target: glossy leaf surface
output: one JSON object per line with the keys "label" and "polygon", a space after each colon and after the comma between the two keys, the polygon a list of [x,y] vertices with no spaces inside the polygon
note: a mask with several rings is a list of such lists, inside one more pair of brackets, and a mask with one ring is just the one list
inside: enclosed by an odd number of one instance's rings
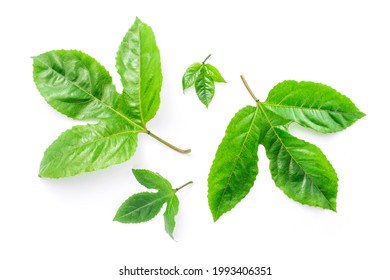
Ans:
{"label": "glossy leaf surface", "polygon": [[[209,174],[208,184],[209,204],[214,220],[218,219],[221,215],[234,207],[249,191],[254,183],[257,172],[257,152],[259,143],[264,145],[270,164],[271,175],[276,184],[287,196],[300,203],[336,211],[336,202],[338,187],[338,180],[336,172],[320,149],[314,145],[292,136],[288,131],[289,124],[295,122],[320,132],[326,133],[339,131],[351,125],[357,120],[365,115],[357,109],[350,99],[325,85],[316,83],[288,81],[282,82],[272,89],[266,101],[262,102],[258,101],[243,78],[244,83],[257,104],[256,108],[252,107],[246,107],[238,112],[232,120],[218,149]],[[246,135],[252,135],[244,146],[242,139],[246,139]],[[252,131],[248,129],[250,120],[254,120]],[[225,200],[231,203],[224,206],[221,202]],[[252,118],[255,111],[257,118]]]}
{"label": "glossy leaf surface", "polygon": [[42,160],[39,175],[43,177],[56,178],[71,176],[84,172],[93,171],[126,161],[134,154],[137,146],[137,134],[143,132],[179,152],[186,153],[190,150],[182,150],[168,143],[148,130],[145,123],[155,115],[161,101],[159,96],[162,80],[160,57],[152,29],[137,19],[124,38],[119,48],[117,56],[117,68],[120,75],[124,89],[122,94],[117,93],[107,70],[93,58],[83,52],[72,50],[60,50],[47,52],[33,58],[33,75],[35,83],[40,93],[53,108],[69,117],[78,120],[98,120],[97,124],[91,124],[84,126],[77,126],[65,132],[51,145],[47,149]]}
{"label": "glossy leaf surface", "polygon": [[257,153],[259,141],[261,134],[261,122],[258,108],[251,106],[247,106],[239,111],[233,118],[227,128],[224,138],[219,146],[208,177],[208,199],[210,208],[215,221],[223,214],[231,209],[247,195],[253,185],[258,173],[258,157]]}
{"label": "glossy leaf surface", "polygon": [[144,127],[148,121],[154,117],[159,107],[160,101],[160,92],[162,84],[162,76],[160,60],[160,53],[155,40],[154,34],[151,28],[137,18],[133,25],[125,36],[117,52],[116,65],[119,74],[120,74],[123,87],[123,97],[127,114],[132,119],[139,120]]}
{"label": "glossy leaf surface", "polygon": [[291,122],[296,122],[303,126],[313,129],[319,132],[325,133],[336,132],[345,129],[359,119],[364,116],[353,103],[349,98],[330,87],[319,83],[307,82],[298,82],[289,80],[278,84],[271,90],[266,101],[263,105],[269,110],[285,118]]}
{"label": "glossy leaf surface", "polygon": [[182,78],[182,83],[183,91],[195,85],[195,90],[200,101],[207,107],[211,101],[214,95],[215,91],[215,82],[226,83],[224,79],[217,68],[210,64],[206,64],[205,61],[211,56],[208,56],[203,63],[195,63],[188,67]]}

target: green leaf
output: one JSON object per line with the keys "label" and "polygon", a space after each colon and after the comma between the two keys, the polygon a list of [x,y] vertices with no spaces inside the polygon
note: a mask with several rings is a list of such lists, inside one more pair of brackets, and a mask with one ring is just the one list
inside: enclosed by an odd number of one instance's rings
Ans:
{"label": "green leaf", "polygon": [[70,50],[72,51],[59,50],[44,53],[33,58],[33,77],[36,85],[41,94],[50,105],[58,111],[74,119],[81,120],[110,117],[115,111],[118,96],[112,83],[112,79],[106,69],[90,56],[79,51]]}
{"label": "green leaf", "polygon": [[123,98],[127,108],[127,115],[133,119],[140,120],[143,127],[151,119],[155,116],[160,104],[160,92],[162,84],[162,76],[160,60],[160,53],[155,40],[154,34],[151,28],[137,18],[133,25],[124,37],[117,53],[116,62],[116,66],[122,82],[123,88]]}
{"label": "green leaf", "polygon": [[334,169],[320,149],[314,145],[301,140],[278,128],[271,128],[262,142],[266,149],[267,155],[270,161],[270,168],[273,180],[278,187],[282,189],[287,196],[300,203],[332,210],[336,212],[337,181],[338,183],[337,175]]}
{"label": "green leaf", "polygon": [[202,64],[197,62],[197,63],[192,64],[190,67],[188,67],[182,78],[182,83],[183,91],[188,88],[194,86],[196,80],[198,76],[200,67],[202,66]]}
{"label": "green leaf", "polygon": [[205,68],[206,68],[209,75],[210,75],[214,82],[226,83],[225,79],[222,76],[217,68],[210,64],[205,64]]}
{"label": "green leaf", "polygon": [[47,52],[33,58],[33,78],[40,93],[53,108],[69,117],[79,120],[97,119],[98,123],[93,125],[77,126],[63,133],[46,151],[42,160],[39,176],[43,177],[56,178],[71,176],[84,172],[93,171],[126,161],[134,154],[137,144],[137,134],[141,132],[146,133],[160,142],[181,153],[189,153],[191,150],[182,150],[165,141],[147,129],[146,122],[152,118],[158,109],[160,101],[159,93],[161,88],[162,78],[159,51],[157,47],[152,29],[137,19],[124,38],[117,55],[117,66],[124,88],[124,94],[118,94],[107,70],[94,59],[88,55],[79,51],[71,50],[58,50]]}
{"label": "green leaf", "polygon": [[200,101],[207,107],[211,101],[214,95],[215,91],[215,82],[220,82],[227,83],[224,79],[217,68],[210,64],[205,64],[211,55],[210,55],[201,63],[197,62],[188,67],[182,78],[182,83],[183,91],[188,88],[195,86],[195,90]]}
{"label": "green leaf", "polygon": [[72,176],[84,172],[90,172],[127,161],[135,152],[137,145],[137,136],[140,130],[136,127],[119,119],[113,119],[106,122],[102,121],[96,124],[90,124],[83,126],[75,126],[71,129],[64,132],[48,147],[41,162],[39,177],[58,178]]}
{"label": "green leaf", "polygon": [[148,221],[155,217],[160,211],[163,205],[171,195],[168,195],[161,192],[154,193],[146,192],[141,192],[143,193],[138,193],[130,197],[121,205],[116,214],[113,221],[118,221],[122,223],[139,223]]}
{"label": "green leaf", "polygon": [[127,199],[120,207],[117,212],[114,220],[124,223],[137,223],[150,220],[158,214],[165,203],[167,204],[164,214],[165,228],[166,232],[173,238],[173,234],[176,222],[175,223],[175,218],[178,213],[179,207],[179,201],[176,195],[177,191],[193,182],[191,181],[177,189],[173,189],[171,183],[157,173],[146,170],[132,169],[137,181],[149,189],[157,189],[158,193],[144,192],[136,194]]}
{"label": "green leaf", "polygon": [[178,197],[174,194],[167,202],[166,210],[164,213],[165,230],[171,237],[173,240],[173,232],[175,227],[176,221],[175,223],[175,218],[178,213],[179,206],[179,202]]}
{"label": "green leaf", "polygon": [[[239,111],[232,120],[218,149],[209,174],[208,182],[209,204],[214,220],[218,219],[222,214],[232,209],[249,191],[253,185],[257,174],[257,156],[258,144],[263,144],[270,162],[270,171],[275,184],[289,197],[303,204],[319,207],[336,211],[336,202],[338,187],[338,179],[335,170],[320,149],[314,145],[299,139],[289,134],[288,129],[290,123],[295,122],[318,131],[326,133],[339,131],[351,125],[364,115],[353,103],[350,99],[327,86],[318,83],[287,81],[278,84],[270,93],[266,102],[260,102],[251,90],[243,77],[241,77],[246,87],[256,103],[257,107],[246,107]],[[248,139],[245,145],[242,139]],[[247,124],[253,122],[253,127]]]}
{"label": "green leaf", "polygon": [[271,90],[266,101],[263,105],[269,110],[285,118],[289,121],[298,123],[303,126],[310,128],[323,133],[336,132],[344,129],[351,125],[365,115],[353,104],[349,98],[341,94],[332,88],[323,84],[310,82],[298,82],[289,80],[278,84]]}
{"label": "green leaf", "polygon": [[261,122],[258,108],[247,106],[239,111],[232,119],[226,131],[224,138],[219,146],[208,177],[208,196],[209,206],[215,222],[220,216],[233,208],[248,194],[254,182],[258,172],[257,164],[258,160],[257,152],[259,142],[262,132],[260,126]]}
{"label": "green leaf", "polygon": [[214,82],[212,78],[205,67],[201,67],[199,71],[198,77],[196,78],[195,85],[195,89],[198,97],[201,102],[208,107],[209,104],[213,97],[214,96],[215,88]]}
{"label": "green leaf", "polygon": [[144,186],[149,189],[154,189],[159,190],[164,192],[168,192],[172,191],[172,186],[168,180],[167,180],[157,173],[152,172],[148,170],[143,169],[132,169],[133,173],[138,182]]}

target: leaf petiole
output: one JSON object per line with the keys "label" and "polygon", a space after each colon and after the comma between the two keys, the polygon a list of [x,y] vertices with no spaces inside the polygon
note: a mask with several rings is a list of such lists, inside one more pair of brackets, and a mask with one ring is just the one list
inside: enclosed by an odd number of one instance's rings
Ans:
{"label": "leaf petiole", "polygon": [[185,187],[188,185],[193,183],[193,181],[190,181],[180,187],[175,189],[175,193],[176,192]]}
{"label": "leaf petiole", "polygon": [[146,133],[158,141],[169,147],[174,150],[178,152],[183,154],[187,154],[191,152],[191,149],[188,149],[184,150],[177,147],[168,142],[151,132],[148,129]]}
{"label": "leaf petiole", "polygon": [[204,60],[202,63],[203,64],[205,64],[207,60],[211,57],[211,54],[209,54]]}
{"label": "leaf petiole", "polygon": [[240,77],[242,80],[246,88],[252,97],[255,101],[257,104],[259,101],[259,99],[255,96],[253,92],[249,86],[244,76],[242,75],[240,75]]}

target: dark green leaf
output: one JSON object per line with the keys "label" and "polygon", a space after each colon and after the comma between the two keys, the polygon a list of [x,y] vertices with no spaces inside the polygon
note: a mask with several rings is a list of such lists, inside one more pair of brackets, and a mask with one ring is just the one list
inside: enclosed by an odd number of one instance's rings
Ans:
{"label": "dark green leaf", "polygon": [[267,134],[263,139],[262,144],[266,147],[267,156],[270,160],[270,168],[273,180],[278,187],[282,189],[287,196],[303,204],[319,207],[336,211],[337,181],[338,183],[337,175],[334,169],[319,148],[314,145],[301,140],[278,128],[270,128]]}
{"label": "dark green leaf", "polygon": [[179,201],[176,195],[174,194],[167,202],[166,210],[164,213],[165,229],[166,231],[171,237],[173,240],[173,234],[176,222],[175,223],[175,218],[178,213],[179,207]]}
{"label": "dark green leaf", "polygon": [[205,67],[201,67],[199,71],[199,74],[195,82],[195,88],[198,98],[207,108],[214,95],[215,89],[215,87],[214,82],[212,78],[208,73],[206,68]]}
{"label": "dark green leaf", "polygon": [[154,117],[159,107],[160,101],[160,92],[162,84],[162,75],[160,61],[160,53],[156,43],[152,29],[147,25],[143,23],[137,18],[133,25],[125,36],[120,46],[117,54],[116,63],[117,70],[120,75],[123,86],[123,98],[126,104],[127,114],[131,119],[141,120],[143,127],[148,121]]}
{"label": "dark green leaf", "polygon": [[224,138],[219,146],[208,177],[208,199],[211,212],[215,221],[223,214],[231,209],[248,194],[254,182],[258,172],[257,162],[258,162],[257,150],[262,131],[260,126],[261,122],[258,108],[247,106],[239,111],[232,119],[226,131]]}
{"label": "dark green leaf", "polygon": [[[250,89],[244,78],[242,77],[244,83],[252,97],[256,101],[257,107],[246,107],[237,113],[227,128],[226,134],[219,147],[208,177],[209,199],[209,206],[215,220],[235,206],[249,191],[253,185],[257,172],[257,157],[258,143],[264,145],[270,164],[271,173],[276,185],[289,197],[301,203],[335,211],[338,186],[337,174],[325,156],[318,147],[297,138],[288,133],[289,124],[295,122],[321,132],[335,132],[346,128],[365,115],[360,112],[350,99],[325,85],[309,82],[286,81],[279,84],[270,92],[266,102],[260,102]],[[248,129],[250,121],[254,124],[252,130]],[[247,144],[243,144],[243,139],[248,139]],[[253,116],[256,111],[256,117]]]}
{"label": "dark green leaf", "polygon": [[133,173],[139,183],[150,189],[157,189],[158,193],[140,193],[132,196],[122,204],[117,213],[114,220],[124,223],[137,223],[149,220],[157,215],[164,203],[167,203],[166,209],[164,213],[165,229],[172,239],[175,226],[175,217],[178,213],[179,201],[175,193],[180,189],[193,182],[192,181],[177,189],[173,189],[170,182],[157,173],[152,172],[148,170],[141,170],[133,169]]}

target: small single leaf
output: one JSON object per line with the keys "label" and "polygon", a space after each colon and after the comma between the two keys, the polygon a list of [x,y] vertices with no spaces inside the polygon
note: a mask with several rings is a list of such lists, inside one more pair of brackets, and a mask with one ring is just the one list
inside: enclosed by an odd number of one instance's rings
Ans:
{"label": "small single leaf", "polygon": [[257,107],[247,106],[239,111],[230,122],[223,139],[219,146],[208,177],[208,199],[211,212],[215,222],[221,215],[230,210],[248,194],[254,182],[258,172],[257,164],[258,160],[257,151],[260,137],[262,132],[260,126],[261,122],[259,116],[259,111]]}
{"label": "small single leaf", "polygon": [[145,192],[136,194],[127,199],[118,210],[114,220],[124,223],[137,223],[149,220],[158,214],[163,204],[167,204],[166,209],[164,213],[165,229],[172,239],[175,226],[175,218],[178,213],[179,207],[179,201],[176,195],[177,191],[191,183],[191,181],[176,189],[173,189],[170,182],[157,173],[146,170],[133,169],[133,173],[139,183],[150,189],[157,189],[158,193],[153,193]]}
{"label": "small single leaf", "polygon": [[175,223],[175,218],[178,213],[179,207],[179,201],[176,195],[174,194],[167,202],[166,210],[164,213],[165,230],[171,237],[173,240],[173,234],[176,222]]}
{"label": "small single leaf", "polygon": [[310,82],[298,82],[289,80],[280,83],[273,88],[270,92],[267,99],[263,104],[269,110],[283,117],[287,120],[299,123],[301,125],[323,133],[336,132],[344,129],[351,125],[365,115],[354,104],[349,98],[341,94],[332,88],[323,84]]}
{"label": "small single leaf", "polygon": [[119,119],[114,119],[106,123],[102,121],[96,124],[90,124],[83,126],[75,126],[71,129],[64,132],[48,147],[41,162],[39,177],[58,178],[72,176],[84,172],[90,172],[127,161],[135,152],[137,145],[137,136],[140,131],[138,128]]}
{"label": "small single leaf", "polygon": [[195,82],[195,88],[198,98],[207,108],[214,95],[215,89],[214,81],[207,71],[206,67],[201,67],[197,78]]}
{"label": "small single leaf", "polygon": [[267,156],[270,160],[270,168],[273,180],[278,187],[282,189],[287,196],[300,203],[332,210],[336,212],[337,181],[338,183],[337,175],[332,166],[318,147],[314,145],[299,139],[278,128],[270,128],[266,137],[263,138],[262,143],[266,148]]}
{"label": "small single leaf", "polygon": [[149,189],[154,189],[159,190],[164,192],[168,192],[172,191],[172,187],[169,181],[162,177],[160,174],[152,172],[148,170],[143,169],[132,169],[133,173],[138,182],[144,186]]}
{"label": "small single leaf", "polygon": [[159,212],[164,204],[167,200],[171,196],[160,192],[155,193],[145,192],[141,192],[143,193],[138,193],[130,197],[121,205],[116,214],[114,221],[118,221],[124,223],[139,223],[148,221],[155,217]]}
{"label": "small single leaf", "polygon": [[217,68],[210,64],[205,64],[206,70],[207,68],[208,73],[214,81],[215,82],[226,83],[225,79],[222,76]]}
{"label": "small single leaf", "polygon": [[106,69],[90,56],[79,51],[73,51],[59,50],[44,53],[33,58],[33,73],[34,81],[41,94],[50,105],[58,111],[74,119],[81,120],[110,117],[115,111],[118,96],[112,83],[112,79]]}
{"label": "small single leaf", "polygon": [[127,115],[132,119],[140,120],[143,127],[148,121],[154,117],[159,107],[160,101],[160,92],[162,84],[162,74],[160,60],[160,53],[155,40],[154,34],[151,28],[137,18],[132,26],[123,39],[118,51],[116,61],[117,70],[121,77],[121,81],[123,85],[123,99],[127,109]]}
{"label": "small single leaf", "polygon": [[194,85],[199,73],[199,70],[202,65],[201,63],[195,63],[188,67],[182,78],[182,83],[183,91],[188,88],[194,86]]}
{"label": "small single leaf", "polygon": [[188,88],[195,86],[195,90],[200,101],[207,107],[211,101],[214,95],[215,91],[215,82],[227,83],[224,79],[217,68],[210,64],[204,64],[209,59],[211,55],[210,55],[201,63],[195,63],[188,67],[182,78],[182,83],[183,91]]}

